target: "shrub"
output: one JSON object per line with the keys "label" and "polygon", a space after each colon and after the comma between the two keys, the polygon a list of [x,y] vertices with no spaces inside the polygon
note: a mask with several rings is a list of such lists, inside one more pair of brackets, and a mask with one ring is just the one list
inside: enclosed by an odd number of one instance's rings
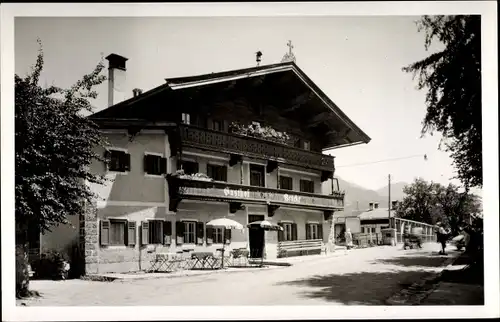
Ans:
{"label": "shrub", "polygon": [[34,271],[34,277],[41,279],[50,279],[57,280],[66,279],[68,276],[70,265],[68,260],[66,256],[58,252],[50,251],[42,254],[40,259],[34,261],[32,267]]}

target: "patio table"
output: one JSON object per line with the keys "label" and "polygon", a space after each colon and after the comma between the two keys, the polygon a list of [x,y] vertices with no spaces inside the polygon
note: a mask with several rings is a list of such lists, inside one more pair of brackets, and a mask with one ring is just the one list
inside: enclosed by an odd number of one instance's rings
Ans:
{"label": "patio table", "polygon": [[192,252],[191,257],[194,261],[191,267],[191,269],[197,269],[195,268],[204,269],[214,269],[214,267],[217,262],[217,260],[212,252]]}
{"label": "patio table", "polygon": [[150,268],[145,271],[149,272],[153,272],[160,271],[165,268],[165,271],[172,271],[175,265],[181,262],[182,258],[176,253],[172,253],[168,252],[170,253],[156,253],[153,259],[152,259]]}

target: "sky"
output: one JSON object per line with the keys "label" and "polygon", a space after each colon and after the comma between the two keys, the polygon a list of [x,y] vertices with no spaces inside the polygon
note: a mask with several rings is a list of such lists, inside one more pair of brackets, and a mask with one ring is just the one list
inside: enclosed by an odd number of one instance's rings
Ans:
{"label": "sky", "polygon": [[[447,185],[455,173],[448,153],[438,150],[440,134],[421,136],[422,121],[426,113],[425,92],[416,90],[416,81],[401,68],[430,54],[424,49],[424,34],[418,32],[415,22],[419,17],[403,16],[324,17],[205,17],[179,18],[175,17],[121,18],[15,18],[15,73],[22,76],[26,75],[36,60],[38,47],[37,36],[42,40],[45,64],[41,79],[42,85],[70,86],[85,74],[93,70],[102,57],[114,53],[127,57],[127,77],[125,88],[131,98],[133,88],[148,90],[164,83],[165,78],[195,75],[256,66],[255,53],[260,50],[263,54],[261,65],[278,63],[288,49],[287,42],[292,41],[297,64],[371,139],[370,143],[330,151],[336,158],[336,175],[365,188],[378,189],[387,185],[389,173],[393,182],[411,182],[417,177]],[[97,111],[107,107],[107,84],[98,87],[99,97],[94,103]],[[395,161],[377,162],[390,159]]]}

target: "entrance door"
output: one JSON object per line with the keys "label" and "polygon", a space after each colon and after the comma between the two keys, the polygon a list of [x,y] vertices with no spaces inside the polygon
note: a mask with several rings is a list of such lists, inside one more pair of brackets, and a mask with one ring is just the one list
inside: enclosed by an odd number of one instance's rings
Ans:
{"label": "entrance door", "polygon": [[[264,230],[260,228],[249,228],[249,240],[250,254],[250,258],[262,258],[262,254],[264,243]],[[265,219],[265,215],[248,215],[248,221],[249,223],[257,221],[261,221]]]}

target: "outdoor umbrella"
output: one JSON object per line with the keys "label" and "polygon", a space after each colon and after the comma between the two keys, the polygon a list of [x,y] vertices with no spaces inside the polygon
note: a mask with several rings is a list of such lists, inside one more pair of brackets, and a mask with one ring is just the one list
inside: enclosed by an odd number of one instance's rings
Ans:
{"label": "outdoor umbrella", "polygon": [[272,231],[283,231],[283,227],[279,226],[279,225],[274,223],[267,220],[264,220],[260,221],[256,221],[248,224],[247,227],[250,228],[261,228],[265,230]]}
{"label": "outdoor umbrella", "polygon": [[[248,224],[247,227],[251,229],[262,229],[268,231],[283,231],[283,227],[277,224],[267,220],[263,220],[261,221],[256,221]],[[261,265],[262,267],[263,262],[263,258],[265,247],[265,243],[264,243],[262,248],[262,252]]]}
{"label": "outdoor umbrella", "polygon": [[[232,229],[243,230],[244,226],[234,220],[226,218],[219,218],[210,221],[206,223],[206,226],[219,227],[221,227],[227,229]],[[222,250],[221,251],[222,255],[221,264],[221,268],[225,267],[224,266],[224,259],[225,245],[225,241],[224,241]]]}

